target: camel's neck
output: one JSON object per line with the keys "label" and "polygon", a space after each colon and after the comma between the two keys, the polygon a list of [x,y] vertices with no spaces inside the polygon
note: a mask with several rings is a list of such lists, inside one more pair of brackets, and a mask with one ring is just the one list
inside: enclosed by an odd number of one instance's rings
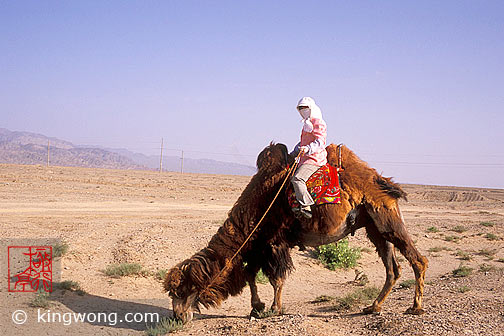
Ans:
{"label": "camel's neck", "polygon": [[[197,263],[204,271],[198,273],[205,275],[206,290],[204,295],[210,295],[207,300],[217,300],[210,293],[215,290],[218,297],[225,297],[239,293],[245,284],[243,277],[235,275],[242,272],[243,254],[250,249],[250,244],[244,244],[271,202],[281,183],[285,173],[280,173],[270,178],[257,174],[253,177],[229,213],[228,217],[224,223],[210,241],[207,247],[192,257],[201,260]],[[208,286],[211,281],[213,286]],[[250,241],[256,239],[252,237]]]}
{"label": "camel's neck", "polygon": [[[195,257],[199,254],[205,254],[208,263],[215,263],[215,267],[208,267],[214,271],[211,277],[217,274],[215,270],[224,267],[229,260],[234,256],[237,251],[240,251],[232,262],[233,266],[242,263],[242,254],[250,248],[250,244],[244,245],[249,235],[254,229],[272,201],[275,194],[280,186],[285,173],[282,172],[268,179],[258,174],[254,175],[249,183],[230,211],[226,220],[209,242],[207,247],[194,256]],[[251,242],[255,239],[253,235],[250,240]]]}

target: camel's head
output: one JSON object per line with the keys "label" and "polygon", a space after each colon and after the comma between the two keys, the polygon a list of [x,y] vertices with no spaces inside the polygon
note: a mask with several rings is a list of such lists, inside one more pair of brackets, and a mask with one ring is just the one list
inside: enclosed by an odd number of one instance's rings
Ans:
{"label": "camel's head", "polygon": [[257,165],[258,171],[264,171],[272,173],[276,173],[282,170],[287,168],[294,160],[289,156],[287,148],[284,144],[276,144],[272,143],[264,149],[258,156],[257,161]]}
{"label": "camel's head", "polygon": [[176,319],[181,320],[184,324],[192,320],[194,311],[199,311],[198,302],[198,291],[195,287],[194,283],[191,278],[191,273],[190,271],[191,265],[187,260],[172,268],[167,274],[164,281],[164,288],[168,291],[172,301],[174,315]]}

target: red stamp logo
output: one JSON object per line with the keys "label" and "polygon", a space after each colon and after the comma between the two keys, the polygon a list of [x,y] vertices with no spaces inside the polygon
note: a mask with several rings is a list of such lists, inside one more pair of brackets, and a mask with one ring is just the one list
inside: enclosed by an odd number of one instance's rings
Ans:
{"label": "red stamp logo", "polygon": [[52,292],[52,246],[8,246],[8,279],[9,281],[8,292],[32,292],[41,291]]}

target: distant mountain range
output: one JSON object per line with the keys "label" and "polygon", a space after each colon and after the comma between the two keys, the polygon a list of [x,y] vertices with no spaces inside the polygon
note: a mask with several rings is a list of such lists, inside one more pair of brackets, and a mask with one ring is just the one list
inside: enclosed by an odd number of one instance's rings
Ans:
{"label": "distant mountain range", "polygon": [[[151,156],[132,152],[126,149],[113,149],[94,146],[87,146],[75,145],[67,141],[35,133],[11,131],[0,127],[0,163],[23,164],[47,164],[47,147],[49,141],[49,157],[50,165],[63,166],[72,166],[98,168],[125,169],[159,169],[160,157],[155,155]],[[183,167],[184,172],[218,174],[241,175],[251,175],[255,173],[255,167],[240,164],[206,159],[198,159],[184,158]],[[170,171],[181,171],[181,158],[167,155],[163,160],[163,170]]]}

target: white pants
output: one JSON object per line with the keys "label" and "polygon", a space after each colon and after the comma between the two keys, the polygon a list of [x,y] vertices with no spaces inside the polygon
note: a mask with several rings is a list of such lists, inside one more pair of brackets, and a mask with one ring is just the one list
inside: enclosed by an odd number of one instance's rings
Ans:
{"label": "white pants", "polygon": [[314,173],[320,168],[320,166],[309,164],[303,164],[298,167],[291,180],[291,182],[295,190],[296,198],[302,207],[310,206],[314,204],[314,202],[310,194],[307,189],[306,182],[311,176]]}

